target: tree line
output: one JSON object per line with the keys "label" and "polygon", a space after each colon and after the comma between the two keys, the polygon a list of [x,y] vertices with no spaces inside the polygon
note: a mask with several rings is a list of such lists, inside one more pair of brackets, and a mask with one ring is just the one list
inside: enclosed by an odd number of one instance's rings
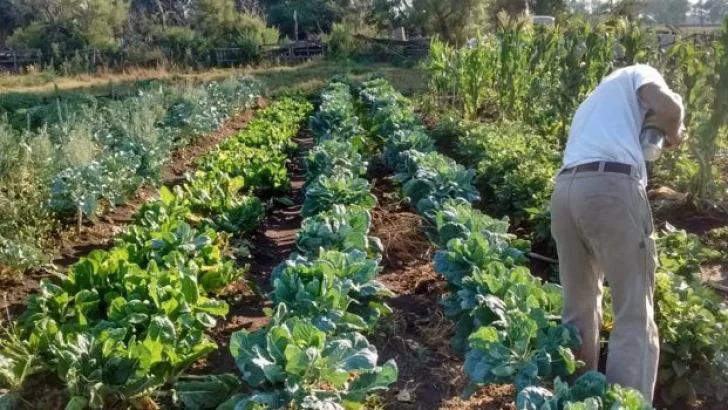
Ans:
{"label": "tree line", "polygon": [[696,3],[686,0],[305,0],[0,0],[0,49],[38,49],[46,56],[62,57],[79,50],[90,49],[111,53],[121,53],[129,60],[141,62],[157,60],[162,57],[184,63],[197,62],[213,48],[235,47],[242,50],[242,57],[252,62],[259,58],[261,45],[301,39],[319,39],[337,31],[347,33],[357,32],[373,35],[388,35],[394,27],[404,27],[409,35],[430,37],[435,36],[448,42],[461,44],[476,33],[489,30],[501,10],[516,16],[527,10],[534,14],[559,16],[565,13],[595,14],[604,13],[625,13],[637,16],[646,16],[658,23],[682,23],[691,15],[707,22],[719,21],[728,11],[728,0],[700,0]]}

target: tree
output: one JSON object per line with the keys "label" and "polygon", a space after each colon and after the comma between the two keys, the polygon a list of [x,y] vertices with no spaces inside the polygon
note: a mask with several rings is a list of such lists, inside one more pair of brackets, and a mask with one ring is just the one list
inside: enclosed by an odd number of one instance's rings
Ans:
{"label": "tree", "polygon": [[421,28],[424,34],[438,36],[443,40],[455,44],[463,44],[468,38],[478,32],[483,31],[487,28],[490,0],[453,0],[449,1],[437,0],[413,0],[408,10],[409,19],[412,25]]}
{"label": "tree", "polygon": [[[308,0],[304,1],[288,0],[268,0],[266,3],[266,15],[268,23],[277,27],[282,34],[292,39],[298,34],[299,38],[305,38],[312,35],[330,32],[334,22],[339,21],[343,18],[343,10],[340,4],[336,2],[328,0]],[[297,18],[298,33],[296,33],[296,24],[294,20],[294,12]]]}
{"label": "tree", "polygon": [[516,16],[526,11],[527,8],[534,15],[550,15],[554,16],[566,11],[566,0],[496,0],[491,7],[491,13],[493,20],[500,11],[505,11],[512,16]]}
{"label": "tree", "polygon": [[28,23],[16,30],[8,41],[12,45],[21,48],[37,48],[45,53],[66,52],[82,48],[91,48],[103,50],[113,49],[119,47],[121,34],[128,14],[129,4],[122,0],[13,0],[14,5]]}
{"label": "tree", "polygon": [[491,16],[494,21],[496,16],[502,11],[505,11],[512,16],[516,16],[522,13],[526,10],[527,0],[495,0],[491,6]]}
{"label": "tree", "polygon": [[690,10],[690,0],[645,0],[645,12],[653,17],[658,23],[671,24],[677,24],[685,22],[687,15]]}
{"label": "tree", "polygon": [[567,0],[566,9],[571,13],[584,15],[588,14],[589,10],[588,4],[586,0]]}
{"label": "tree", "polygon": [[720,23],[728,14],[728,0],[702,0],[695,4],[693,9],[695,14],[699,16],[702,22],[713,23]]}
{"label": "tree", "polygon": [[566,10],[566,0],[529,0],[529,7],[533,14],[538,15],[548,15],[555,16],[562,13]]}
{"label": "tree", "polygon": [[0,48],[2,48],[3,40],[13,32],[21,23],[21,17],[19,14],[17,9],[11,0],[0,0]]}
{"label": "tree", "polygon": [[209,42],[218,47],[234,47],[249,48],[252,54],[261,44],[277,42],[279,33],[276,29],[267,27],[264,20],[256,16],[238,11],[235,0],[197,0],[194,10],[195,22],[195,28],[202,32]]}
{"label": "tree", "polygon": [[407,0],[374,0],[372,6],[372,10],[367,22],[383,30],[390,30],[396,27],[408,27]]}

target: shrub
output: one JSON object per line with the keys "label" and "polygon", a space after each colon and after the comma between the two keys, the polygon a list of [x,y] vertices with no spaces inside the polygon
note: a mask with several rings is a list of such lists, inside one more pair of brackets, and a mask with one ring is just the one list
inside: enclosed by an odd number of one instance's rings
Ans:
{"label": "shrub", "polygon": [[189,27],[171,27],[153,26],[151,32],[152,41],[163,51],[168,60],[176,63],[193,64],[195,56],[204,43],[199,37],[197,32]]}
{"label": "shrub", "polygon": [[355,37],[355,28],[349,23],[335,23],[330,34],[326,35],[324,39],[328,47],[330,56],[339,59],[346,59],[351,57],[356,52],[357,48]]}

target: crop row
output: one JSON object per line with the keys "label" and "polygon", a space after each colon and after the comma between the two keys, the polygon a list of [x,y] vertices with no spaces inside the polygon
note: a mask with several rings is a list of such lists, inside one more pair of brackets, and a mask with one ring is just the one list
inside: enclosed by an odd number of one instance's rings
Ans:
{"label": "crop row", "polygon": [[[68,222],[75,221],[79,230],[84,219],[93,219],[100,213],[123,203],[143,184],[159,182],[161,171],[174,149],[187,145],[197,137],[213,131],[234,112],[254,105],[260,93],[260,83],[248,76],[200,85],[173,86],[152,84],[139,90],[137,95],[120,100],[101,101],[86,95],[57,100],[38,107],[8,113],[25,127],[16,130],[0,116],[0,203],[5,211],[0,217],[0,275],[21,273],[26,269],[36,267],[48,261],[47,249],[52,243],[50,236]],[[44,124],[30,123],[43,118]]]}
{"label": "crop row", "polygon": [[[366,180],[359,178],[366,172],[367,163],[351,141],[362,131],[354,112],[351,95],[347,86],[335,82],[324,90],[320,108],[310,122],[316,144],[305,159],[306,169],[305,198],[301,213],[305,218],[297,235],[295,252],[272,271],[270,298],[275,307],[269,311],[270,321],[265,328],[252,332],[242,330],[232,335],[230,347],[240,372],[240,378],[233,375],[211,376],[205,380],[177,384],[178,395],[188,408],[197,409],[241,410],[290,408],[305,409],[358,409],[371,393],[385,389],[398,378],[396,364],[390,361],[378,367],[378,353],[364,335],[372,330],[378,318],[392,311],[381,299],[392,294],[374,279],[379,272],[381,242],[369,235],[372,220],[370,212],[376,203]],[[246,393],[235,394],[242,386],[248,387]]]}
{"label": "crop row", "polygon": [[[655,317],[660,335],[661,347],[658,385],[661,398],[666,404],[679,400],[694,401],[700,396],[714,397],[721,400],[728,396],[728,340],[723,329],[728,328],[728,310],[723,298],[705,285],[699,275],[701,262],[722,256],[704,248],[697,237],[674,229],[668,225],[657,234],[656,241],[660,263],[656,276],[655,303]],[[530,225],[532,237],[537,242],[553,244],[551,237],[548,202],[553,189],[553,176],[559,168],[559,151],[554,144],[524,124],[475,123],[461,122],[457,124],[448,124],[437,130],[441,138],[449,138],[456,141],[454,152],[463,163],[475,167],[478,190],[484,198],[481,204],[487,211],[499,216],[508,216],[519,230]],[[613,324],[611,301],[608,293],[604,300],[604,335],[608,336]],[[530,213],[531,220],[523,223]]]}
{"label": "crop row", "polygon": [[[465,371],[471,382],[462,395],[469,396],[481,385],[493,383],[514,383],[518,392],[517,405],[519,409],[607,408],[642,409],[651,407],[636,391],[608,385],[605,376],[596,372],[587,372],[571,386],[560,380],[572,374],[581,366],[574,355],[581,342],[577,328],[560,323],[562,296],[560,288],[534,277],[526,266],[529,243],[508,234],[508,221],[494,219],[473,208],[471,204],[480,199],[473,183],[474,173],[434,150],[433,144],[420,121],[407,101],[384,80],[375,80],[364,84],[360,94],[361,103],[371,118],[371,132],[384,142],[383,154],[385,162],[396,171],[395,179],[402,184],[403,194],[424,219],[428,236],[439,249],[435,257],[435,270],[447,279],[449,292],[441,302],[445,314],[455,322],[453,347],[465,355]],[[546,390],[555,378],[555,391]]]}
{"label": "crop row", "polygon": [[3,408],[14,408],[24,382],[32,375],[54,373],[67,388],[70,399],[66,409],[109,408],[120,402],[139,408],[156,408],[153,397],[173,382],[196,361],[218,348],[207,333],[229,310],[228,304],[217,296],[246,272],[229,253],[229,234],[238,235],[255,231],[265,211],[264,203],[248,193],[260,188],[283,187],[288,183],[279,176],[286,173],[285,154],[268,160],[264,168],[252,152],[292,152],[291,139],[312,107],[307,103],[283,100],[259,112],[244,131],[226,141],[200,161],[200,169],[172,191],[162,187],[160,199],[145,203],[135,216],[130,227],[116,239],[116,245],[108,251],[95,251],[72,266],[66,274],[44,280],[38,294],[29,297],[26,310],[0,343],[0,381],[9,389],[0,399]]}

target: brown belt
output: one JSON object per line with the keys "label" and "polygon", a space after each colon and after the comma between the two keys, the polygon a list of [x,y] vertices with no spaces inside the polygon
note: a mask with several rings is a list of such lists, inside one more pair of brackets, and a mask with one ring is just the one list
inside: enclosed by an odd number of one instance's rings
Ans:
{"label": "brown belt", "polygon": [[[603,172],[617,173],[629,175],[632,175],[632,167],[631,165],[615,162],[604,162]],[[575,173],[586,172],[594,172],[599,171],[600,165],[603,162],[594,162],[590,163],[579,165],[575,167],[567,168],[561,171],[559,175],[562,175],[573,172]]]}

